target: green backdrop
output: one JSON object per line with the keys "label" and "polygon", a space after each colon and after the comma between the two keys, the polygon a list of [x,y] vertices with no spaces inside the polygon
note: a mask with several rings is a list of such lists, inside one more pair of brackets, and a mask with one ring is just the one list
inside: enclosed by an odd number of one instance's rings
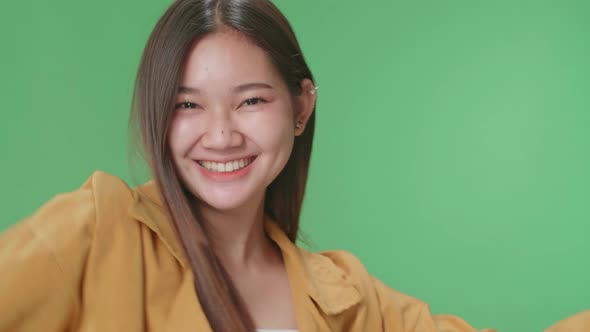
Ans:
{"label": "green backdrop", "polygon": [[[311,174],[301,227],[316,250],[347,249],[360,257],[370,271],[393,287],[429,302],[433,312],[458,314],[477,327],[491,326],[503,331],[538,331],[558,320],[590,306],[590,4],[586,1],[428,1],[276,0],[295,28],[319,85],[318,122]],[[96,168],[132,181],[128,165],[126,128],[134,77],[142,49],[153,25],[170,0],[83,1],[73,0],[1,2],[0,7],[0,86],[2,161],[2,230],[28,215],[56,193],[76,189]]]}

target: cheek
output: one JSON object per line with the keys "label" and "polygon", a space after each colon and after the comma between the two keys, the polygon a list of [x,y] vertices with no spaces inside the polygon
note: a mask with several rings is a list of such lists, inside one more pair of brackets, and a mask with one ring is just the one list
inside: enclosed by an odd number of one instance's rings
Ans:
{"label": "cheek", "polygon": [[269,110],[266,110],[266,112],[262,112],[256,120],[249,123],[249,132],[259,146],[265,150],[281,150],[286,149],[290,150],[293,144],[294,138],[294,127],[291,109],[286,107]]}
{"label": "cheek", "polygon": [[186,154],[190,149],[197,136],[198,136],[200,131],[198,127],[198,123],[189,117],[181,115],[175,115],[170,126],[168,134],[168,143],[175,158]]}

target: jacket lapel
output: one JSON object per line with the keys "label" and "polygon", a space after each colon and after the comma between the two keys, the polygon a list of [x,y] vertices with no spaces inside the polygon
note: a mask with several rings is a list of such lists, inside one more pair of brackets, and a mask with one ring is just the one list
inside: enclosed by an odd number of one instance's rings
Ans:
{"label": "jacket lapel", "polygon": [[[317,314],[321,316],[328,315],[337,315],[361,302],[361,296],[356,285],[350,279],[346,273],[329,258],[323,255],[308,252],[291,242],[277,224],[268,216],[265,220],[265,229],[269,236],[279,247],[282,253],[291,286],[300,331],[320,331]],[[155,182],[152,180],[134,189],[134,201],[128,212],[135,219],[149,227],[160,239],[184,268],[188,267],[184,251],[170,222],[163,208]],[[188,283],[191,291],[194,298],[192,283]],[[314,312],[315,307],[319,309],[319,313]]]}
{"label": "jacket lapel", "polygon": [[306,294],[313,300],[324,314],[331,315],[336,315],[357,304],[361,301],[361,295],[356,286],[350,279],[346,273],[340,268],[329,258],[323,255],[309,252],[297,246],[290,241],[276,223],[269,218],[267,218],[265,223],[268,234],[277,244],[281,249],[290,276],[301,279],[295,283],[301,285]]}
{"label": "jacket lapel", "polygon": [[179,262],[183,268],[188,268],[188,263],[181,244],[166,213],[163,208],[162,201],[156,186],[154,180],[151,180],[143,185],[138,187],[133,190],[134,197],[134,201],[129,210],[130,216],[150,228],[153,232],[157,234],[160,239],[173,255]]}

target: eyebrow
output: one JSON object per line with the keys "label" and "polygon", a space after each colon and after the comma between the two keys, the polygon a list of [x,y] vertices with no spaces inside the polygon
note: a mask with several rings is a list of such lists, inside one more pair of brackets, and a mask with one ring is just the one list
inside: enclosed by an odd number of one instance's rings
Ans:
{"label": "eyebrow", "polygon": [[[274,89],[273,86],[266,83],[255,82],[253,83],[248,83],[237,86],[233,89],[233,93],[240,93],[248,90],[257,89]],[[180,86],[178,89],[178,93],[185,94],[199,94],[202,92],[198,88],[192,87]]]}

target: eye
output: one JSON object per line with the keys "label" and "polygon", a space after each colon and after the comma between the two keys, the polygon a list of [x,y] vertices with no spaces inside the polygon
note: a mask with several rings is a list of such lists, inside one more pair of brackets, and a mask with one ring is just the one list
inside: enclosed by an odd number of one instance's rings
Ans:
{"label": "eye", "polygon": [[255,98],[250,98],[246,100],[242,103],[242,105],[247,106],[253,106],[262,103],[266,102],[267,101],[260,97],[253,97]]}
{"label": "eye", "polygon": [[175,109],[179,110],[194,109],[198,108],[199,106],[198,104],[188,101],[184,101],[186,102],[178,103],[175,105]]}

